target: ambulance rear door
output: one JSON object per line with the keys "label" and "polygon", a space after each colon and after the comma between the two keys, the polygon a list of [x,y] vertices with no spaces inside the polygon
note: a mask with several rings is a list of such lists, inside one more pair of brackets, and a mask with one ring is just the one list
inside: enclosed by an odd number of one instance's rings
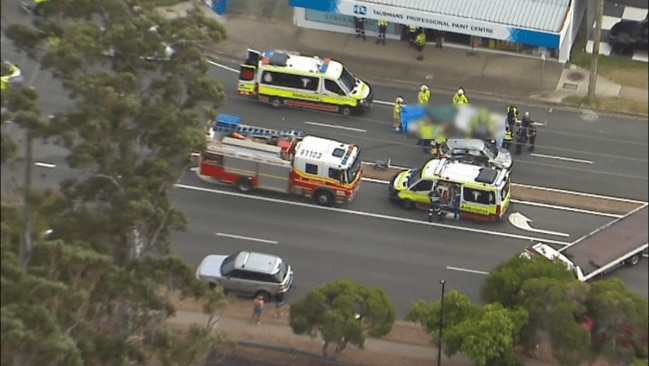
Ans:
{"label": "ambulance rear door", "polygon": [[247,49],[247,57],[244,63],[240,64],[240,69],[238,87],[238,93],[241,95],[252,96],[256,94],[256,81],[261,58],[261,54],[258,50]]}

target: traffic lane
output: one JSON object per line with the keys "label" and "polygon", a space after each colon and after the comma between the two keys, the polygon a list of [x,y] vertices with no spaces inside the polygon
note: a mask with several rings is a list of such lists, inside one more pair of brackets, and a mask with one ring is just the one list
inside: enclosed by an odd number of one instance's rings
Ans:
{"label": "traffic lane", "polygon": [[[277,203],[252,200],[243,204],[239,198],[217,196],[207,193],[176,189],[172,194],[177,207],[188,215],[190,236],[184,238],[185,232],[174,235],[174,249],[183,255],[187,252],[194,260],[198,260],[199,246],[203,248],[202,255],[232,252],[245,249],[256,250],[280,255],[296,268],[296,296],[300,297],[314,286],[342,278],[350,278],[361,283],[384,288],[399,305],[400,311],[405,312],[412,301],[422,298],[422,289],[429,287],[431,278],[452,280],[454,275],[448,271],[447,267],[486,271],[523,250],[525,243],[507,238],[492,238],[472,233],[458,233],[441,228],[434,228],[374,218],[341,215],[337,212],[303,207],[278,206]],[[217,233],[247,237],[278,243],[270,244],[216,235]],[[461,291],[477,293],[475,281],[467,281]]]}
{"label": "traffic lane", "polygon": [[523,244],[540,241],[565,245],[578,237],[590,232],[612,220],[611,216],[605,216],[555,209],[551,207],[535,206],[518,203],[512,203],[508,212],[519,212],[533,220],[531,226],[547,232],[539,232],[525,231],[513,226],[505,217],[501,222],[487,223],[482,223],[466,220],[453,220],[451,216],[441,222],[427,223],[427,210],[404,210],[398,205],[388,200],[386,185],[363,182],[359,193],[354,201],[341,208],[324,208],[317,206],[309,200],[303,197],[257,191],[250,195],[238,193],[231,185],[205,183],[192,172],[188,172],[181,178],[181,183],[197,190],[215,191],[218,196],[234,196],[246,199],[275,202],[279,205],[283,205],[312,208],[314,210],[332,211],[347,215],[374,217],[392,221],[398,221],[412,223],[430,227],[434,229],[440,228],[472,232],[495,237],[506,237],[519,240]]}
{"label": "traffic lane", "polygon": [[[84,177],[84,173],[77,170],[71,169],[65,166],[59,166],[53,167],[46,164],[42,165],[35,163],[32,167],[32,181],[31,185],[32,189],[39,190],[59,189],[60,183],[66,179],[77,177],[81,179]],[[25,166],[21,161],[16,163],[5,163],[0,167],[0,171],[2,175],[2,183],[3,189],[9,190],[18,191],[24,187],[25,177]]]}
{"label": "traffic lane", "polygon": [[[550,159],[537,159],[530,157],[528,152],[524,152],[521,156],[514,156],[514,167],[512,171],[512,182],[520,184],[549,187],[578,192],[615,197],[645,201],[649,200],[649,195],[647,191],[647,167],[638,166],[636,171],[632,171],[625,174],[611,172],[599,169],[596,165],[565,162],[558,164]],[[541,173],[543,178],[538,178]]]}
{"label": "traffic lane", "polygon": [[614,273],[613,271],[612,276],[618,278],[626,284],[629,289],[639,294],[645,299],[649,299],[649,272],[647,264],[647,259],[645,256],[638,265],[629,267],[630,266],[625,266],[618,268]]}

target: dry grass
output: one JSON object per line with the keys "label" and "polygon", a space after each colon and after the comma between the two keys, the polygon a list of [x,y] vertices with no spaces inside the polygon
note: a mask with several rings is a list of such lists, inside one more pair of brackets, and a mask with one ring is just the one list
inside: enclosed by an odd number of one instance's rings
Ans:
{"label": "dry grass", "polygon": [[[618,112],[636,114],[642,114],[646,115],[649,114],[649,106],[647,102],[643,102],[621,97],[600,97],[595,99],[594,107],[600,110],[604,110],[612,112]],[[587,97],[574,96],[570,96],[563,99],[563,103],[578,106],[582,106],[587,105]]]}
{"label": "dry grass", "polygon": [[626,86],[629,86],[642,89],[649,89],[649,70],[646,63],[634,62],[640,66],[628,67],[624,68],[620,67],[616,68],[607,67],[600,71],[600,75],[614,81],[619,84]]}

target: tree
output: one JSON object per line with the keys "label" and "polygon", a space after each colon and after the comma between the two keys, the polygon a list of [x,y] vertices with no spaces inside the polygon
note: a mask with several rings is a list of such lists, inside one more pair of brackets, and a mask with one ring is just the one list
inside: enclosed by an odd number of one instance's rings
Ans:
{"label": "tree", "polygon": [[545,277],[567,282],[572,282],[577,281],[572,272],[566,270],[566,266],[558,262],[549,261],[544,258],[535,258],[529,259],[516,256],[495,268],[487,277],[481,291],[481,299],[487,303],[497,302],[508,308],[513,308],[519,306],[519,297],[522,285],[529,279]]}
{"label": "tree", "polygon": [[290,309],[290,324],[294,333],[300,335],[308,335],[315,338],[319,335],[323,338],[323,355],[328,358],[328,346],[333,342],[336,346],[333,357],[339,355],[350,343],[362,349],[366,336],[381,337],[386,335],[391,331],[396,315],[396,309],[382,289],[365,287],[349,280],[344,279],[335,282],[323,285],[312,290],[302,299],[294,303]]}
{"label": "tree", "polygon": [[68,203],[67,209],[54,221],[56,237],[68,242],[80,240],[77,223],[87,222],[96,239],[85,238],[95,248],[123,262],[148,254],[164,254],[168,253],[170,232],[185,228],[185,218],[169,201],[169,192],[187,167],[189,154],[204,147],[204,120],[215,117],[213,111],[225,98],[220,82],[206,75],[208,66],[202,52],[202,45],[215,43],[225,38],[225,31],[219,23],[196,8],[185,17],[170,19],[154,8],[155,2],[143,0],[116,0],[86,1],[58,0],[62,7],[52,7],[36,30],[18,24],[8,27],[6,34],[17,47],[38,56],[40,45],[52,38],[43,59],[43,66],[60,79],[64,88],[76,102],[75,109],[60,113],[51,136],[55,141],[69,149],[68,163],[71,167],[85,170],[83,178],[68,180],[62,186],[62,192]]}
{"label": "tree", "polygon": [[[23,229],[21,205],[3,200],[1,205],[0,266],[1,275],[0,298],[2,322],[2,365],[115,365],[127,363],[145,365],[157,362],[165,365],[192,364],[200,361],[214,345],[223,342],[223,338],[211,336],[211,324],[196,325],[181,333],[165,327],[165,320],[176,312],[167,294],[176,290],[183,297],[207,297],[206,313],[213,315],[225,304],[222,291],[211,291],[206,284],[195,279],[194,269],[176,257],[147,257],[121,265],[115,262],[111,256],[96,251],[85,241],[66,243],[60,240],[49,240],[47,236],[35,235],[32,259],[26,267],[21,265],[18,253]],[[38,231],[49,226],[48,219],[60,208],[65,199],[55,192],[36,193],[32,200],[31,220]]]}
{"label": "tree", "polygon": [[647,359],[647,339],[648,331],[647,321],[649,317],[647,300],[636,293],[627,289],[623,282],[616,278],[611,278],[606,280],[592,283],[585,302],[588,309],[588,315],[594,322],[591,331],[595,352],[610,357],[628,362],[635,356]]}
{"label": "tree", "polygon": [[[470,358],[478,365],[512,365],[516,364],[514,349],[518,342],[518,334],[527,321],[527,312],[520,308],[513,310],[506,309],[498,304],[489,304],[483,307],[474,303],[466,296],[454,290],[445,296],[444,325],[442,340],[444,354],[450,357],[459,352]],[[407,316],[408,320],[420,323],[436,343],[440,324],[441,302],[437,301],[429,303],[420,300],[413,303],[413,307]]]}

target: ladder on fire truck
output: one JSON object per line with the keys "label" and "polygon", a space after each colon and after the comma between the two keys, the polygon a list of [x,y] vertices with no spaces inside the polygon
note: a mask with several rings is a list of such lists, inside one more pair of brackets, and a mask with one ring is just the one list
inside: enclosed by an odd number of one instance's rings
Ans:
{"label": "ladder on fire truck", "polygon": [[215,134],[219,133],[226,134],[237,133],[245,137],[264,138],[291,138],[302,139],[305,135],[303,131],[299,130],[293,130],[289,129],[285,130],[280,130],[264,128],[242,124],[240,123],[242,118],[233,115],[219,114],[216,122],[211,128]]}

